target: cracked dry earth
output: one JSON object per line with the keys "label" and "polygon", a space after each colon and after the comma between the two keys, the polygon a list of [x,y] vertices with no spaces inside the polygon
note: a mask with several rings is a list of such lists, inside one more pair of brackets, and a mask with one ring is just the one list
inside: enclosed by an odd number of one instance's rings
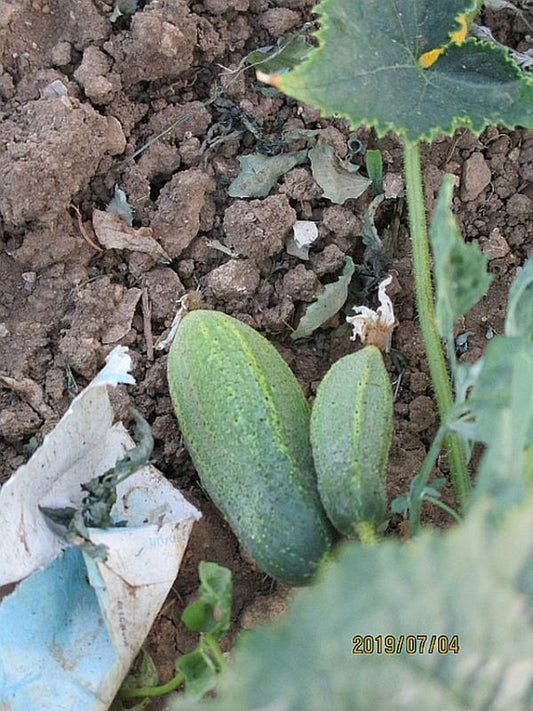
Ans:
{"label": "cracked dry earth", "polygon": [[[105,0],[0,0],[0,374],[19,381],[18,391],[0,381],[0,481],[5,481],[27,458],[68,407],[71,398],[98,372],[107,353],[119,343],[130,347],[137,386],[111,392],[118,418],[129,421],[128,406],[135,405],[153,427],[155,464],[204,514],[196,526],[178,579],[147,643],[163,680],[170,678],[176,654],[190,650],[195,641],[178,622],[181,611],[197,589],[197,561],[211,559],[233,570],[235,593],[232,631],[225,644],[229,646],[236,631],[277,615],[283,608],[286,591],[255,569],[203,492],[185,450],[166,389],[166,355],[154,349],[154,341],[169,328],[180,296],[198,291],[207,307],[222,310],[257,328],[271,340],[294,371],[310,400],[330,364],[353,349],[341,312],[308,338],[293,342],[289,336],[307,305],[341,272],[345,256],[362,262],[362,217],[370,201],[370,191],[340,206],[325,200],[307,164],[295,167],[283,176],[268,197],[256,200],[230,199],[226,188],[239,171],[238,156],[255,151],[258,139],[275,142],[287,128],[316,130],[342,157],[347,151],[347,138],[354,134],[366,148],[381,147],[386,180],[396,187],[396,199],[386,201],[376,217],[379,230],[391,224],[394,238],[389,270],[394,279],[390,290],[399,324],[392,339],[396,357],[386,361],[395,387],[395,432],[389,471],[389,497],[404,493],[422,461],[436,428],[436,413],[414,309],[410,254],[401,177],[400,145],[392,135],[379,142],[366,128],[351,133],[343,121],[321,119],[316,111],[261,88],[252,72],[228,74],[250,50],[272,43],[311,18],[312,1],[304,0],[152,0],[111,22],[112,3]],[[424,150],[427,209],[431,211],[444,171],[456,175],[454,209],[466,239],[478,241],[496,277],[487,295],[458,325],[458,333],[472,331],[463,360],[479,358],[487,338],[502,329],[509,283],[532,250],[533,132],[492,127],[477,138],[464,129]],[[134,211],[133,228],[158,247],[150,252],[104,247],[99,242],[96,219],[113,195],[116,184],[125,192]],[[284,246],[296,220],[315,220],[320,234],[306,262],[288,255]],[[528,28],[507,11],[482,16],[500,41],[519,48]],[[205,104],[215,89],[223,87],[227,104]],[[361,283],[353,277],[347,306],[354,306]],[[428,511],[427,524],[447,526],[445,517]],[[134,159],[127,157],[179,122]],[[392,519],[388,533],[395,536],[400,520]],[[439,460],[440,475],[448,476],[446,461]],[[235,257],[219,251],[216,239]]]}

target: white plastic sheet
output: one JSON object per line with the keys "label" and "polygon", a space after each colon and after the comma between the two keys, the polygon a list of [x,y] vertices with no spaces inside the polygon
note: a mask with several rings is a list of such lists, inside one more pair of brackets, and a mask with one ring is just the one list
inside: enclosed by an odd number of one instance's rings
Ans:
{"label": "white plastic sheet", "polygon": [[4,711],[100,711],[107,709],[144,640],[177,575],[192,525],[201,515],[153,466],[146,466],[120,484],[113,515],[127,522],[127,528],[89,529],[91,541],[108,547],[107,561],[98,562],[74,546],[67,546],[60,534],[39,510],[39,506],[54,508],[69,506],[79,507],[83,494],[79,485],[107,471],[134,443],[121,423],[114,423],[106,386],[135,382],[129,373],[130,359],[126,349],[119,346],[112,351],[103,370],[72,403],[68,411],[26,465],[22,466],[0,490],[0,587],[0,621],[0,708]]}

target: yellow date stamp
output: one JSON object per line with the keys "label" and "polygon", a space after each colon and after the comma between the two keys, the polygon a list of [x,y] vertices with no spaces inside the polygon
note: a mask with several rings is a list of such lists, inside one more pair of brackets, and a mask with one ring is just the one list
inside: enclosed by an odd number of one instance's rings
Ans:
{"label": "yellow date stamp", "polygon": [[407,655],[436,654],[442,655],[451,654],[459,654],[460,650],[459,634],[453,635],[404,634],[400,635],[354,635],[352,639],[352,655],[379,655],[383,654],[390,655],[409,654]]}

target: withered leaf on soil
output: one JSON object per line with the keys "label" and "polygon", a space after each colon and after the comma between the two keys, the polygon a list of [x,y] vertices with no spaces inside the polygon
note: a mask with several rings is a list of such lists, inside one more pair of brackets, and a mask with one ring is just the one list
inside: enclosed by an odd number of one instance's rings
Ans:
{"label": "withered leaf on soil", "polygon": [[148,254],[163,262],[169,263],[171,260],[169,256],[153,236],[153,229],[145,227],[137,228],[130,227],[124,219],[117,213],[94,210],[92,218],[92,224],[100,244],[107,249],[125,249]]}
{"label": "withered leaf on soil", "polygon": [[342,274],[335,282],[326,285],[324,290],[319,296],[316,301],[310,304],[301,319],[297,329],[290,335],[293,340],[309,336],[315,330],[338,312],[342,307],[346,301],[348,294],[348,289],[350,282],[355,270],[355,266],[351,258],[347,256]]}
{"label": "withered leaf on soil", "polygon": [[324,197],[337,204],[343,204],[349,199],[354,199],[360,196],[371,184],[371,180],[359,174],[359,167],[346,160],[340,159],[330,145],[320,139],[314,148],[309,150],[313,177],[322,189]]}
{"label": "withered leaf on soil", "polygon": [[273,156],[267,156],[259,153],[246,155],[238,157],[240,165],[240,172],[230,185],[228,191],[229,197],[250,198],[266,197],[270,192],[280,177],[297,165],[307,161],[307,150],[280,154]]}

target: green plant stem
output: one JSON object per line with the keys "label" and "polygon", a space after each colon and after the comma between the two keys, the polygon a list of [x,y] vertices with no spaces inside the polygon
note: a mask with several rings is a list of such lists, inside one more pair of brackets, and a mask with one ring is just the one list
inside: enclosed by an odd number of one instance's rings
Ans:
{"label": "green plant stem", "polygon": [[[437,329],[431,275],[429,245],[426,216],[425,212],[419,143],[411,144],[406,142],[404,146],[404,164],[413,264],[413,269],[418,315],[431,378],[441,422],[446,422],[453,404],[452,393],[441,343]],[[466,462],[459,438],[455,433],[449,433],[446,437],[445,443],[448,456],[455,495],[460,509],[464,508],[470,489],[470,483]]]}
{"label": "green plant stem", "polygon": [[227,663],[219,646],[215,638],[210,634],[206,634],[203,639],[205,645],[210,651],[215,661],[218,666],[218,673],[227,667]]}
{"label": "green plant stem", "polygon": [[420,522],[420,514],[423,501],[422,493],[428,482],[431,472],[442,447],[446,434],[446,427],[441,425],[435,436],[429,451],[427,453],[420,470],[413,482],[410,494],[410,506],[409,529],[412,536],[417,534]]}
{"label": "green plant stem", "polygon": [[185,680],[184,676],[180,673],[177,673],[170,681],[163,685],[150,687],[143,687],[128,689],[124,689],[119,692],[118,696],[122,699],[141,697],[155,697],[165,695],[178,688]]}

